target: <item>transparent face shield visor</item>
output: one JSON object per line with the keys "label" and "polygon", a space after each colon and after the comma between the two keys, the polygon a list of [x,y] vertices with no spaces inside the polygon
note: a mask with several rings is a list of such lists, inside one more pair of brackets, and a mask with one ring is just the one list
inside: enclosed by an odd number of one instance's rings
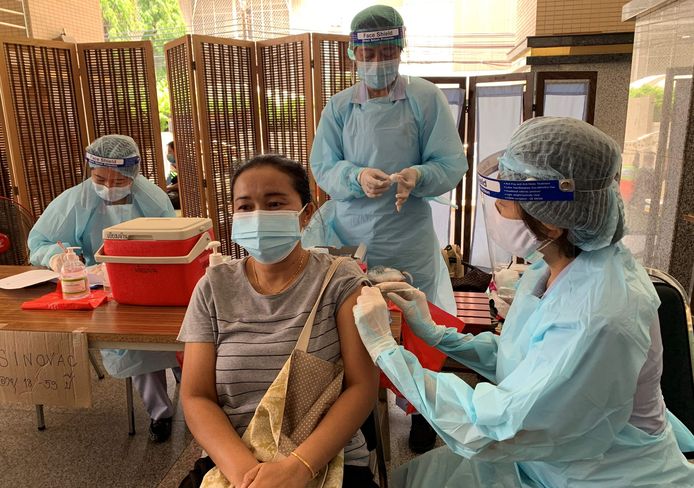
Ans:
{"label": "transparent face shield visor", "polygon": [[540,239],[530,230],[522,219],[519,202],[536,201],[572,201],[574,197],[574,183],[571,179],[541,180],[503,180],[499,178],[499,160],[503,157],[504,151],[500,151],[486,158],[478,164],[479,198],[485,222],[489,255],[495,291],[501,299],[510,304],[515,293],[515,285],[527,264],[543,259],[542,250],[553,241]]}
{"label": "transparent face shield visor", "polygon": [[88,169],[85,173],[86,177],[82,197],[85,203],[89,202],[88,208],[94,208],[97,214],[102,215],[114,225],[132,218],[133,188],[134,179],[139,173],[140,157],[136,156],[125,158],[106,158],[86,153],[85,158]]}

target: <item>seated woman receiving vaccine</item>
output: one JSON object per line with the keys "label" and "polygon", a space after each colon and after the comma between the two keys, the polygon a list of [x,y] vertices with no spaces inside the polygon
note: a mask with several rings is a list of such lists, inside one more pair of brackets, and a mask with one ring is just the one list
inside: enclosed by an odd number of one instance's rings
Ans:
{"label": "seated woman receiving vaccine", "polygon": [[266,155],[254,158],[236,172],[232,180],[234,215],[232,239],[248,251],[249,257],[211,268],[198,284],[188,309],[179,337],[185,344],[185,363],[181,392],[187,423],[192,433],[228,481],[235,487],[303,487],[344,448],[345,463],[343,486],[374,486],[368,466],[368,451],[360,428],[375,403],[378,380],[377,371],[359,338],[352,311],[366,277],[352,260],[341,263],[320,299],[306,352],[327,361],[344,363],[344,379],[342,392],[315,429],[290,455],[280,461],[259,463],[242,438],[261,400],[291,354],[321,290],[324,278],[335,258],[303,249],[299,243],[301,232],[315,210],[310,193],[308,175],[300,165],[283,157]]}

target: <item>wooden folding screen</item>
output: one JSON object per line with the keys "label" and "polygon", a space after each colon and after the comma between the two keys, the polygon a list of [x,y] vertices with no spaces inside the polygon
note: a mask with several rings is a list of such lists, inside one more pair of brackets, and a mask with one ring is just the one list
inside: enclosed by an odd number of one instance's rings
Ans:
{"label": "wooden folding screen", "polygon": [[310,149],[314,135],[313,101],[311,63],[310,34],[303,34],[256,42],[263,134],[263,146],[265,152],[281,154],[299,162],[309,170],[308,162]]}
{"label": "wooden folding screen", "polygon": [[66,189],[82,181],[84,150],[88,141],[81,93],[79,89],[79,75],[75,45],[54,41],[39,41],[33,40],[7,40],[0,42],[0,82],[3,92],[3,108],[5,112],[7,125],[7,139],[17,191],[15,198],[38,217],[53,198]]}
{"label": "wooden folding screen", "polygon": [[165,190],[166,184],[164,173],[157,98],[156,81],[152,44],[147,41],[134,42],[78,44],[80,68],[85,94],[86,119],[91,140],[109,134],[121,134],[130,136],[136,141],[141,153],[141,171],[144,176]]}
{"label": "wooden folding screen", "polygon": [[[352,86],[357,80],[355,65],[348,55],[349,36],[322,34],[312,34],[313,65],[314,111],[315,126],[318,126],[321,114],[329,99],[337,93]],[[316,183],[314,193],[320,205],[330,198]]]}
{"label": "wooden folding screen", "polygon": [[355,63],[348,56],[349,36],[324,34],[312,34],[313,63],[314,111],[314,118],[317,126],[323,109],[333,95],[352,86],[357,81]]}
{"label": "wooden folding screen", "polygon": [[183,217],[208,217],[207,204],[204,190],[205,184],[200,143],[200,139],[194,71],[192,41],[191,36],[185,36],[165,44],[165,50],[171,107],[173,131],[176,151],[179,191]]}
{"label": "wooden folding screen", "polygon": [[[178,165],[183,214],[187,216],[208,216],[212,219],[224,253],[238,258],[243,250],[231,244],[231,221],[233,210],[230,182],[236,168],[257,153],[278,153],[298,161],[310,172],[309,154],[315,131],[315,121],[330,96],[351,85],[355,78],[354,69],[346,54],[348,37],[313,34],[313,52],[311,34],[304,34],[255,43],[204,36],[186,36],[171,42],[165,46]],[[318,188],[312,180],[312,190],[317,193]]]}
{"label": "wooden folding screen", "polygon": [[40,41],[33,39],[8,39],[0,42],[0,80],[6,126],[0,135],[0,195],[16,199],[38,217],[49,203],[63,191],[84,180],[84,150],[92,139],[111,133],[131,135],[138,143],[143,158],[142,169],[144,175],[163,187],[164,181],[152,48],[150,42],[128,43],[107,43],[79,45],[79,56],[77,45],[58,41]]}
{"label": "wooden folding screen", "polygon": [[12,198],[13,194],[13,188],[12,178],[10,170],[10,159],[8,154],[7,137],[5,131],[5,126],[2,115],[0,113],[0,197],[8,198]]}
{"label": "wooden folding screen", "polygon": [[195,67],[202,155],[204,166],[208,212],[214,223],[215,235],[222,244],[222,253],[240,258],[243,254],[241,247],[232,244],[231,231],[233,208],[233,197],[231,189],[231,179],[235,170],[250,158],[259,153],[261,148],[255,60],[255,46],[253,42],[192,35]]}

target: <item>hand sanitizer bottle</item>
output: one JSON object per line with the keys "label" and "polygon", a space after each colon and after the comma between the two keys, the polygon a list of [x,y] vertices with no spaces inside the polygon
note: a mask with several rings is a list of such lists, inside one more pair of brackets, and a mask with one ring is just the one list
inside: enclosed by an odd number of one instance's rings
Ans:
{"label": "hand sanitizer bottle", "polygon": [[209,266],[213,267],[224,263],[224,256],[219,252],[219,248],[222,244],[218,241],[212,241],[207,245],[207,249],[211,249],[213,252],[209,256]]}
{"label": "hand sanitizer bottle", "polygon": [[86,268],[74,251],[80,247],[68,247],[66,252],[65,259],[60,272],[60,277],[63,299],[70,300],[75,300],[85,298],[90,296],[90,292]]}

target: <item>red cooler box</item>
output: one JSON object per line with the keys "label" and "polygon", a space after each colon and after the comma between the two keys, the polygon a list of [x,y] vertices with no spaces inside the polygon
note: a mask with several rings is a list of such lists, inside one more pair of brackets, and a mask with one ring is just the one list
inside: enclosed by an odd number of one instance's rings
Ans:
{"label": "red cooler box", "polygon": [[139,218],[104,229],[103,234],[104,243],[95,256],[95,260],[100,263],[105,263],[113,296],[116,301],[123,304],[158,306],[187,306],[195,286],[205,272],[211,251],[205,248],[213,240],[212,223],[208,218]]}

